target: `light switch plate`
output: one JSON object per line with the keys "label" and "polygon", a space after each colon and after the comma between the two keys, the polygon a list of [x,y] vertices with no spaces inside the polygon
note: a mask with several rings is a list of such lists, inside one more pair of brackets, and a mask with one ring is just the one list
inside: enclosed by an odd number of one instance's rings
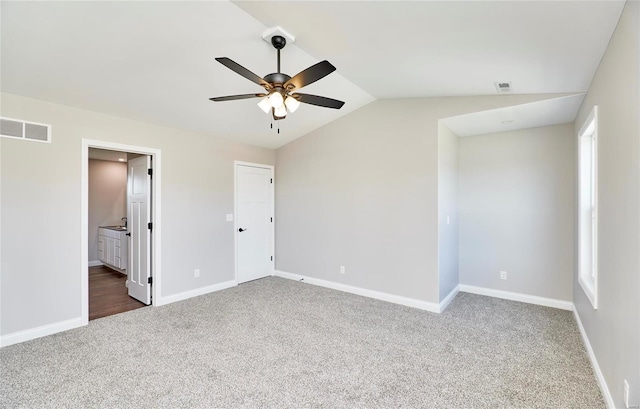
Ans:
{"label": "light switch plate", "polygon": [[233,214],[226,214],[226,221],[228,222],[233,221]]}

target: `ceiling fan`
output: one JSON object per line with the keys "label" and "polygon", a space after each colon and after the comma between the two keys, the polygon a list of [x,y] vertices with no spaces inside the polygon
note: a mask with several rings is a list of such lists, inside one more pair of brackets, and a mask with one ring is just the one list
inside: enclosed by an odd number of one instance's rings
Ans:
{"label": "ceiling fan", "polygon": [[280,120],[285,118],[288,112],[294,113],[301,103],[330,108],[339,109],[344,105],[343,101],[320,96],[293,92],[321,79],[337,69],[326,60],[311,66],[292,77],[280,72],[280,50],[286,46],[286,39],[279,35],[274,35],[271,39],[271,43],[277,51],[277,72],[269,74],[262,78],[227,57],[217,57],[217,61],[238,74],[263,87],[267,93],[244,94],[210,98],[210,100],[216,102],[256,98],[262,98],[257,105],[266,113],[271,113],[274,120]]}

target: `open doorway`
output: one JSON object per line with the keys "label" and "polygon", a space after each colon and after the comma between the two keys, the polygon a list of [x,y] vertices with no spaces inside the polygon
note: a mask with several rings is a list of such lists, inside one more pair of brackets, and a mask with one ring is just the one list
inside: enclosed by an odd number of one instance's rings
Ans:
{"label": "open doorway", "polygon": [[159,258],[156,249],[159,249],[159,192],[154,178],[159,178],[159,150],[97,141],[83,140],[82,193],[82,302],[82,314],[83,322],[132,310],[156,303],[157,286],[159,282]]}
{"label": "open doorway", "polygon": [[[133,172],[129,171],[129,164],[141,160],[144,166],[146,155],[132,154],[125,152],[93,148],[89,148],[89,203],[88,257],[89,267],[89,321],[137,309],[147,305],[146,298],[135,293],[136,287],[130,284],[129,276],[132,269],[129,264],[140,264],[139,246],[133,246],[131,242],[131,227],[128,221],[131,217],[133,200],[132,195]],[[146,235],[143,236],[144,249],[148,248]],[[137,254],[132,258],[132,251],[135,247]],[[146,262],[147,256],[141,258]],[[134,289],[134,295],[129,294]]]}

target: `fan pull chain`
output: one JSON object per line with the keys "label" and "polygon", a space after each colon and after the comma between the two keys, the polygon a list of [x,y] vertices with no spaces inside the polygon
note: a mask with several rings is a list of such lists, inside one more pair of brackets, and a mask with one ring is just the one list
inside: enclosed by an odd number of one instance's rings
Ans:
{"label": "fan pull chain", "polygon": [[280,123],[279,121],[278,123],[278,127],[277,131],[278,135],[280,132],[280,125],[279,127]]}

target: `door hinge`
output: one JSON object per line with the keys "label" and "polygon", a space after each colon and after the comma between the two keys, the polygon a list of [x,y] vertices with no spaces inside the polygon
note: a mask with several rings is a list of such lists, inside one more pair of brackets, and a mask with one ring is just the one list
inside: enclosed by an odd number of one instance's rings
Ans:
{"label": "door hinge", "polygon": [[273,218],[271,216],[270,221],[273,222]]}
{"label": "door hinge", "polygon": [[148,174],[149,176],[153,176],[153,169],[149,168],[148,170]]}
{"label": "door hinge", "polygon": [[270,257],[271,261],[273,261],[273,256]]}
{"label": "door hinge", "polygon": [[152,230],[152,226],[153,227],[151,222],[149,222],[148,225],[148,229],[151,230]]}
{"label": "door hinge", "polygon": [[148,284],[151,284],[149,285],[153,284],[153,277],[149,276],[151,277],[148,277]]}
{"label": "door hinge", "polygon": [[271,178],[270,181],[270,183],[273,183],[273,178]]}

